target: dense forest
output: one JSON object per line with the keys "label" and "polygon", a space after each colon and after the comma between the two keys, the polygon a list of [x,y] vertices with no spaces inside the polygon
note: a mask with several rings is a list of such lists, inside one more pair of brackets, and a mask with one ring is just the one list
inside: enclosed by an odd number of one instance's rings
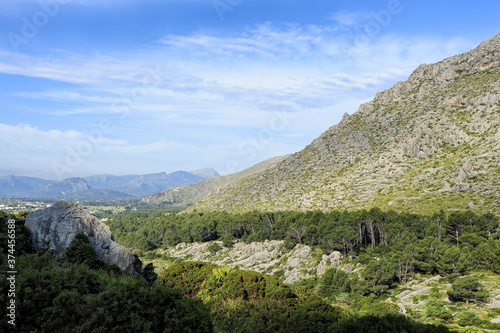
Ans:
{"label": "dense forest", "polygon": [[[16,244],[16,322],[15,327],[4,320],[0,323],[1,332],[229,332],[376,332],[397,327],[408,332],[449,332],[446,327],[419,323],[407,318],[390,314],[364,316],[360,317],[330,305],[317,295],[302,288],[294,288],[284,285],[279,279],[254,272],[244,271],[202,263],[180,263],[172,265],[161,273],[156,286],[152,288],[141,278],[127,275],[114,266],[107,265],[98,258],[85,235],[79,234],[74,238],[62,259],[52,259],[49,253],[43,254],[34,253],[31,247],[30,232],[24,225],[25,212],[17,215],[0,213],[0,269],[7,271],[7,256],[9,252],[7,219],[16,219]],[[8,301],[9,281],[3,278],[0,282],[0,302],[5,305]],[[7,319],[8,307],[2,307],[1,316]]]}
{"label": "dense forest", "polygon": [[[397,305],[399,294],[409,290],[407,286],[435,276],[439,279],[424,296],[413,296],[413,304],[423,303],[417,310],[409,308],[407,318],[416,319],[420,322],[495,330],[500,329],[500,324],[489,321],[500,314],[499,309],[487,309],[484,305],[492,298],[484,286],[489,283],[492,289],[497,287],[500,270],[500,241],[499,218],[492,214],[479,215],[469,211],[440,212],[431,216],[372,209],[355,211],[309,212],[282,212],[272,213],[252,212],[241,214],[215,213],[179,213],[163,211],[131,211],[111,216],[108,221],[119,241],[152,259],[174,263],[181,259],[162,256],[162,249],[181,243],[220,241],[226,247],[232,247],[235,242],[249,242],[271,240],[282,240],[286,249],[292,249],[298,244],[310,245],[318,253],[330,254],[333,250],[343,253],[343,264],[363,268],[354,272],[347,273],[339,269],[331,268],[323,275],[295,282],[292,286],[294,292],[317,296],[332,305],[342,307],[344,316],[348,313],[358,317],[357,324],[368,318],[380,320],[389,318],[392,324],[402,311]],[[283,270],[274,273],[281,279]],[[474,311],[470,310],[469,303],[474,304]]]}
{"label": "dense forest", "polygon": [[[385,212],[375,208],[370,210],[320,212],[286,212],[270,213],[252,212],[241,214],[215,213],[173,213],[157,211],[131,211],[114,215],[107,221],[119,242],[130,248],[148,251],[181,243],[202,242],[220,240],[229,247],[234,241],[248,242],[270,240],[284,240],[287,247],[292,248],[299,243],[321,248],[326,254],[338,250],[347,258],[355,258],[375,271],[383,268],[389,271],[390,278],[385,282],[396,281],[404,281],[417,273],[449,275],[460,275],[475,269],[490,270],[500,274],[500,246],[499,217],[492,214],[479,215],[469,211],[453,211],[449,213],[442,212],[429,216],[390,211]],[[370,263],[370,259],[378,255],[380,260]]]}
{"label": "dense forest", "polygon": [[[142,278],[130,276],[100,261],[85,235],[76,236],[63,259],[54,260],[49,254],[34,254],[30,244],[30,233],[23,223],[26,212],[16,215],[0,212],[1,244],[0,269],[7,271],[8,235],[7,218],[16,218],[16,258],[17,272],[16,299],[17,325],[14,329],[6,320],[1,322],[1,330],[7,332],[301,332],[450,332],[444,325],[457,320],[463,326],[473,325],[490,329],[498,329],[497,325],[483,321],[470,311],[461,311],[456,319],[444,305],[437,290],[427,300],[424,320],[432,317],[432,323],[424,323],[409,316],[401,316],[396,305],[383,302],[384,295],[396,285],[419,274],[441,274],[453,283],[448,295],[459,302],[476,304],[487,299],[488,294],[475,277],[456,278],[476,269],[499,272],[500,242],[497,217],[489,214],[477,215],[470,212],[455,212],[424,216],[374,210],[369,211],[321,213],[315,212],[249,213],[245,214],[203,213],[181,214],[163,211],[132,211],[106,216],[119,242],[153,257],[156,249],[184,242],[220,240],[229,247],[236,241],[250,242],[271,239],[283,240],[288,248],[300,243],[315,247],[327,253],[336,250],[365,267],[358,275],[331,268],[323,276],[300,281],[290,286],[282,283],[278,277],[200,262],[173,262],[160,272],[156,287],[150,288]],[[9,286],[4,278],[0,283],[0,302],[6,305]],[[5,319],[7,310],[4,306],[0,312]]]}

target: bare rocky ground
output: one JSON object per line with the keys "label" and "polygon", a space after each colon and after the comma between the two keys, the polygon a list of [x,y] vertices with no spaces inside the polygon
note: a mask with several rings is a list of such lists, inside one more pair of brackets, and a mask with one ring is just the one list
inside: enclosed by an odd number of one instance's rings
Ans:
{"label": "bare rocky ground", "polygon": [[[186,259],[192,261],[197,261],[210,262],[222,266],[237,267],[241,269],[257,271],[261,273],[274,274],[281,270],[286,283],[292,283],[297,280],[314,276],[320,276],[330,267],[339,268],[342,258],[341,252],[335,251],[328,255],[318,253],[312,250],[309,246],[298,244],[291,250],[287,250],[284,245],[284,241],[275,241],[255,242],[248,244],[241,242],[236,243],[230,248],[224,247],[222,242],[218,241],[213,242],[188,244],[184,243],[179,244],[175,247],[161,252],[171,257]],[[217,252],[209,250],[214,244],[218,244],[220,248]]]}
{"label": "bare rocky ground", "polygon": [[[451,289],[451,284],[441,276],[437,275],[422,281],[417,280],[413,280],[399,287],[398,289],[407,289],[396,296],[396,302],[390,298],[386,302],[393,302],[398,305],[402,314],[406,314],[408,309],[412,309],[414,311],[424,311],[426,303],[424,298],[430,296],[433,289],[437,288],[442,296],[442,300],[446,303],[448,308],[451,304],[451,302],[447,295],[447,290]],[[484,304],[472,304],[468,307],[478,314],[485,314],[485,309],[500,309],[500,289],[498,289],[498,276],[489,276],[487,277],[483,277],[483,286],[490,292],[490,299]],[[500,323],[500,316],[489,320],[493,323]],[[414,298],[419,301],[415,303]]]}
{"label": "bare rocky ground", "polygon": [[[322,275],[329,268],[335,268],[350,272],[360,272],[364,267],[351,261],[345,260],[340,252],[333,252],[329,255],[322,254],[320,250],[315,250],[305,245],[298,244],[292,250],[286,249],[283,241],[271,241],[247,243],[237,242],[230,248],[224,247],[221,241],[188,244],[184,243],[159,252],[168,257],[183,260],[208,262],[223,266],[236,267],[240,269],[251,270],[266,274],[280,276],[285,283],[290,284],[302,279]],[[399,308],[401,314],[406,315],[410,311],[414,313],[425,313],[426,302],[432,293],[438,290],[445,307],[451,309],[455,317],[460,309],[465,310],[465,304],[453,302],[447,297],[447,292],[451,287],[451,283],[440,275],[425,278],[417,277],[391,291],[386,302],[396,304]],[[484,304],[471,303],[468,308],[484,319],[492,309],[500,309],[500,292],[499,285],[500,277],[496,275],[487,276],[479,275],[485,289],[491,294],[488,302]],[[495,317],[487,319],[493,323],[500,323],[500,316]]]}

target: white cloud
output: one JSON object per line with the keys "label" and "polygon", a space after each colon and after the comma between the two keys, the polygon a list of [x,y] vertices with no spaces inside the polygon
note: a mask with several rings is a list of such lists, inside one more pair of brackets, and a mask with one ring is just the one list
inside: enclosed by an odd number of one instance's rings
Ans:
{"label": "white cloud", "polygon": [[[251,103],[266,96],[276,99],[333,94],[338,90],[358,88],[367,89],[385,82],[398,79],[422,62],[434,61],[458,51],[464,51],[468,45],[462,39],[450,42],[443,39],[384,35],[359,48],[351,36],[337,33],[334,26],[318,26],[276,25],[266,23],[244,31],[238,35],[224,36],[196,34],[187,36],[170,34],[146,51],[139,50],[125,54],[98,56],[75,55],[54,51],[49,58],[27,56],[0,51],[0,72],[35,77],[39,77],[91,87],[93,95],[80,91],[74,92],[43,92],[32,96],[52,99],[56,101],[66,100],[97,103],[109,103],[111,98],[123,98],[132,93],[134,88],[140,89],[143,81],[154,79],[156,94],[161,96],[174,95],[188,99],[229,100],[236,94],[240,99],[243,94]],[[97,89],[106,92],[108,96],[96,93]],[[148,97],[152,94],[152,89],[147,89]],[[110,89],[114,85],[122,88]]]}
{"label": "white cloud", "polygon": [[87,134],[76,131],[42,130],[30,125],[22,124],[15,126],[0,124],[0,143],[10,155],[20,152],[26,153],[27,152],[38,154],[49,153],[63,153],[69,149],[77,150],[80,149],[88,149],[87,147],[92,146],[91,150],[98,152],[128,154],[134,155],[139,154],[146,154],[154,152],[166,152],[173,149],[178,149],[185,146],[177,143],[161,141],[142,144],[130,144],[124,140],[111,139],[104,136],[102,131],[91,131]]}
{"label": "white cloud", "polygon": [[333,28],[326,26],[309,25],[303,26],[288,24],[277,26],[267,22],[267,23],[255,26],[254,28],[248,28],[239,35],[226,37],[197,34],[187,36],[177,35],[169,35],[157,42],[171,48],[189,50],[200,56],[211,56],[215,55],[231,57],[242,57],[244,58],[255,55],[260,57],[274,59],[283,59],[283,55],[293,56],[297,54],[301,55],[312,51],[315,47],[321,43],[325,33],[334,32]]}

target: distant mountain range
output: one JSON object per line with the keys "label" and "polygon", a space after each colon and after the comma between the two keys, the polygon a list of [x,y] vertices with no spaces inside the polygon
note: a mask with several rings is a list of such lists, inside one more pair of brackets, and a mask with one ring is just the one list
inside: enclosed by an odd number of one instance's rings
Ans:
{"label": "distant mountain range", "polygon": [[182,171],[178,171],[168,174],[164,172],[144,175],[128,175],[124,176],[104,175],[98,175],[81,178],[71,178],[60,181],[52,181],[39,178],[16,176],[12,175],[0,177],[0,197],[62,198],[67,199],[94,200],[129,199],[146,197],[170,188],[189,185],[205,179],[220,176],[213,168],[205,168],[190,172]]}
{"label": "distant mountain range", "polygon": [[[137,206],[145,206],[151,208],[166,207],[185,208],[198,202],[200,199],[214,190],[220,187],[264,171],[272,167],[283,160],[290,155],[270,158],[242,171],[219,177],[212,177],[190,185],[173,188],[165,190],[154,195],[143,199]],[[205,176],[210,174],[204,172]]]}

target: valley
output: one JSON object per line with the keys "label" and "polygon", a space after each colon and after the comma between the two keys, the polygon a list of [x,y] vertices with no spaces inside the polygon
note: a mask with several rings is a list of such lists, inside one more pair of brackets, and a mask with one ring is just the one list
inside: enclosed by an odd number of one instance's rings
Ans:
{"label": "valley", "polygon": [[[301,151],[268,159],[242,171],[221,176],[210,167],[196,171],[123,176],[103,175],[52,181],[28,177],[8,176],[0,178],[1,201],[0,212],[0,267],[5,271],[14,270],[11,256],[15,256],[18,292],[18,332],[249,332],[312,332],[437,332],[494,332],[500,330],[500,33],[471,51],[416,68],[407,79],[382,92],[321,134]],[[2,333],[13,329],[5,322],[1,323]],[[0,289],[7,290],[9,281],[1,279]],[[2,317],[7,316],[7,307],[1,308]],[[0,300],[7,303],[7,296],[1,293]]]}

